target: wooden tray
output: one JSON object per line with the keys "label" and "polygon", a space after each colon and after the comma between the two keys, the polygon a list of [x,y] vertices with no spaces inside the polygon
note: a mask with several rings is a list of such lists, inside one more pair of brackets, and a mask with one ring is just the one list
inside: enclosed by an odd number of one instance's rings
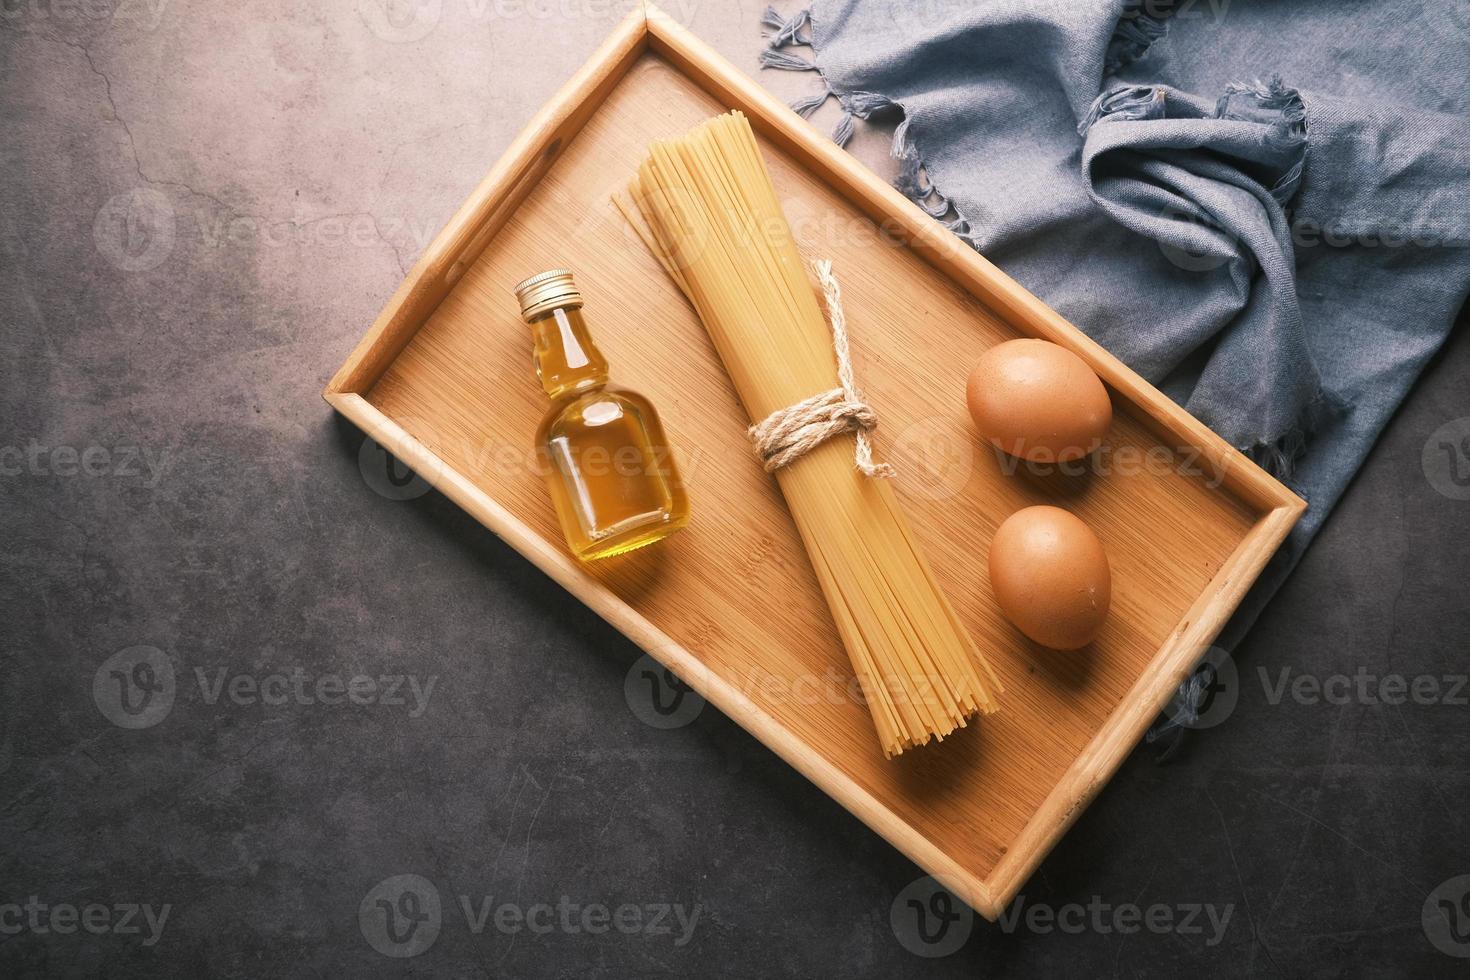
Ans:
{"label": "wooden tray", "polygon": [[[1306,505],[666,16],[652,7],[635,12],[528,127],[428,248],[324,393],[329,402],[980,912],[994,919],[1115,770],[1197,661]],[[748,451],[741,408],[699,321],[611,204],[652,141],[735,106],[749,115],[804,255],[831,258],[843,286],[860,381],[882,417],[878,446],[901,468],[899,492],[942,585],[1006,685],[1001,710],[945,741],[885,762],[863,704],[820,693],[851,672],[817,583],[777,488]],[[529,450],[547,402],[531,371],[530,340],[509,287],[526,275],[557,265],[575,269],[593,331],[618,380],[648,395],[660,409],[690,487],[693,522],[661,547],[589,567],[570,558]],[[1105,456],[1112,472],[1079,478],[1010,472],[975,438],[964,409],[964,377],[981,350],[1021,335],[1047,338],[1080,353],[1108,384],[1117,413]],[[1112,614],[1103,635],[1083,653],[1057,654],[1032,645],[998,616],[984,570],[991,533],[1014,510],[1038,502],[1060,502],[1092,525],[1109,549],[1114,577]]]}

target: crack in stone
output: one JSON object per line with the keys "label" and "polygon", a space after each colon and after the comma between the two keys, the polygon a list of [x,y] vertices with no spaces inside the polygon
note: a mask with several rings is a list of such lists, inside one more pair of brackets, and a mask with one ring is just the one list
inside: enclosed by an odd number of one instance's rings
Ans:
{"label": "crack in stone", "polygon": [[91,72],[103,81],[104,91],[113,119],[122,129],[127,139],[135,171],[139,179],[150,186],[175,188],[211,202],[235,218],[245,218],[264,224],[288,223],[297,229],[335,218],[365,217],[372,223],[374,235],[390,249],[401,274],[407,276],[408,267],[399,246],[383,233],[379,217],[371,211],[344,212],[301,220],[294,218],[280,218],[240,210],[213,193],[201,190],[184,181],[155,178],[144,172],[136,140],[129,124],[120,112],[114,95],[110,76],[98,67],[89,48],[84,44],[46,34],[35,33],[31,36],[79,51],[85,59]]}
{"label": "crack in stone", "polygon": [[396,243],[392,241],[382,232],[377,216],[370,212],[360,212],[367,216],[373,223],[375,233],[393,252],[401,273],[406,277],[408,273],[408,267]]}

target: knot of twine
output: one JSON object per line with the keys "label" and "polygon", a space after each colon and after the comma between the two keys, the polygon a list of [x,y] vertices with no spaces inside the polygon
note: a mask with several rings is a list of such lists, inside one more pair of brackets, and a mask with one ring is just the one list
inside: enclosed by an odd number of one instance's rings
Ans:
{"label": "knot of twine", "polygon": [[840,386],[774,412],[747,430],[766,472],[772,472],[798,459],[828,439],[848,431],[855,432],[856,446],[854,456],[856,468],[870,478],[888,478],[897,474],[891,464],[874,464],[869,434],[878,424],[876,412],[861,399],[856,387],[839,287],[830,260],[820,260],[813,263],[826,303],[832,332]]}

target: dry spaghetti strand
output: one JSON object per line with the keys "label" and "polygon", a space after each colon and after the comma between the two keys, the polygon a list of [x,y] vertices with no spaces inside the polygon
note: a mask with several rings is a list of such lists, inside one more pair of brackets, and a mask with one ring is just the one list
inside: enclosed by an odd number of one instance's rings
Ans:
{"label": "dry spaghetti strand", "polygon": [[[681,137],[655,142],[628,189],[631,205],[617,198],[618,206],[698,312],[753,422],[838,386],[832,338],[746,117],[735,111],[710,120]],[[961,728],[972,714],[993,712],[1000,683],[943,596],[898,505],[891,481],[865,477],[854,465],[855,436],[850,432],[834,436],[775,471],[871,711],[883,753],[890,757]]]}

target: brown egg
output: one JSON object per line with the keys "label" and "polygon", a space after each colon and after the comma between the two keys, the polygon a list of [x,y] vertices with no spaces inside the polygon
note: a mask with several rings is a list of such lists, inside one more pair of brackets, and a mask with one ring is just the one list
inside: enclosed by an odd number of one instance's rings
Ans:
{"label": "brown egg", "polygon": [[1093,370],[1077,355],[1053,343],[1035,339],[1017,339],[998,344],[984,353],[971,373],[967,387],[968,408],[980,434],[1008,455],[1040,463],[1070,462],[1081,458],[1098,448],[1112,422],[1112,408],[1107,391]]}
{"label": "brown egg", "polygon": [[1084,522],[1065,510],[1050,506],[1032,506],[1012,514],[996,531],[988,554],[991,588],[1004,616],[1033,641],[1057,650],[1072,650],[1085,646],[1097,636],[1108,611],[1111,595],[1111,577],[1108,559],[1098,538]]}

